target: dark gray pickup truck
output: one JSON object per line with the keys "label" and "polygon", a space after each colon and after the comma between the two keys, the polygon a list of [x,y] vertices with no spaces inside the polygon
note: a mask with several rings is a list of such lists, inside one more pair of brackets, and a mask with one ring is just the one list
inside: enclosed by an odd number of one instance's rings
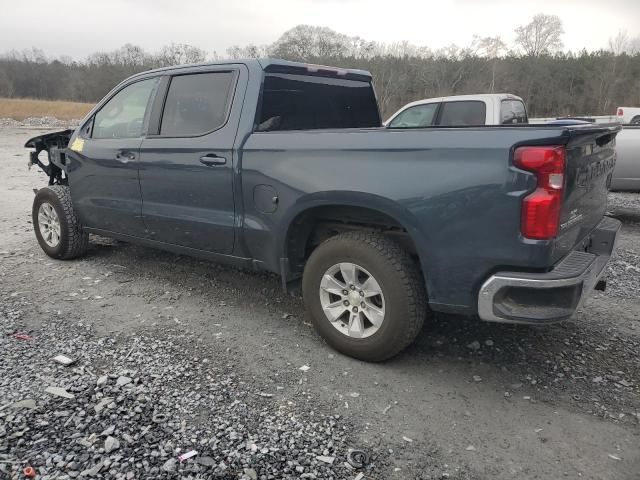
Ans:
{"label": "dark gray pickup truck", "polygon": [[[615,137],[620,127],[607,125],[554,126],[534,125],[387,129],[382,126],[371,77],[367,72],[271,60],[250,60],[160,69],[135,75],[115,87],[84,119],[77,130],[54,133],[30,139],[31,160],[49,175],[49,186],[38,191],[33,206],[33,221],[38,242],[49,256],[61,259],[78,257],[87,250],[88,234],[92,233],[279,274],[285,288],[301,280],[305,305],[319,333],[336,349],[354,357],[374,361],[390,358],[412,342],[430,311],[475,315],[488,322],[541,323],[569,318],[597,282],[614,249],[620,223],[605,216],[607,190],[615,162]],[[43,150],[49,154],[47,164],[37,157]]]}

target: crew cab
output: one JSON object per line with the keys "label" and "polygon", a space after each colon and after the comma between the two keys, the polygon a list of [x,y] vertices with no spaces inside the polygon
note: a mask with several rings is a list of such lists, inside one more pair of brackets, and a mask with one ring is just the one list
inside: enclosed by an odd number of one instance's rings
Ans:
{"label": "crew cab", "polygon": [[526,110],[523,100],[514,94],[497,94],[460,95],[454,96],[424,99],[409,103],[397,111],[384,124],[390,128],[422,127],[437,126],[467,126],[513,124],[519,124],[528,123]]}
{"label": "crew cab", "polygon": [[134,75],[116,86],[81,122],[79,128],[29,139],[31,162],[44,169],[50,184],[36,192],[32,212],[36,238],[46,254],[57,259],[77,258],[86,252],[90,233],[278,274],[285,289],[301,284],[305,306],[318,332],[335,348],[348,355],[375,362],[389,358],[409,346],[432,311],[472,315],[486,321],[540,324],[569,318],[593,288],[612,254],[621,222],[605,217],[607,189],[615,163],[614,140],[620,125],[510,125],[462,127],[386,128],[382,125],[369,72],[273,60],[245,60],[164,68]]}

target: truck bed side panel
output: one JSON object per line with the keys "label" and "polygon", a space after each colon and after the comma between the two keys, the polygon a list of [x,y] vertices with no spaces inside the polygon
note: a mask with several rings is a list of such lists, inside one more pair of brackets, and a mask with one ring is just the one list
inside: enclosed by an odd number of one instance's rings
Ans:
{"label": "truck bed side panel", "polygon": [[[535,186],[535,178],[509,165],[513,145],[533,141],[539,144],[562,144],[568,140],[562,129],[556,128],[444,128],[400,131],[396,130],[310,131],[252,134],[243,147],[242,162],[245,241],[252,258],[267,259],[268,268],[278,272],[277,260],[286,255],[283,245],[288,226],[296,214],[313,205],[328,205],[341,202],[376,209],[398,218],[411,236],[420,255],[432,306],[463,311],[472,308],[479,285],[491,271],[504,266],[545,270],[553,264],[551,242],[523,240],[519,235],[521,198]],[[279,198],[278,208],[272,213],[263,213],[255,208],[253,193],[257,185],[270,185]]]}

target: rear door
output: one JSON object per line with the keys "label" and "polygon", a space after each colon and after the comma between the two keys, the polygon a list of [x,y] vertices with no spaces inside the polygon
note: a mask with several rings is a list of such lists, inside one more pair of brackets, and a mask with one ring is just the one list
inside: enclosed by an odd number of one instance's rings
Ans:
{"label": "rear door", "polygon": [[126,85],[112,96],[83,126],[76,139],[69,148],[69,176],[73,201],[85,226],[133,236],[145,236],[144,225],[141,218],[142,200],[138,178],[139,150],[143,135],[147,127],[151,105],[159,82],[159,78],[148,78]]}
{"label": "rear door", "polygon": [[207,251],[227,254],[232,252],[234,241],[235,213],[233,187],[234,146],[247,76],[245,67],[213,66],[206,69],[184,70],[163,80],[165,94],[155,102],[149,134],[141,144],[140,182],[143,198],[142,212],[148,238],[162,242]]}

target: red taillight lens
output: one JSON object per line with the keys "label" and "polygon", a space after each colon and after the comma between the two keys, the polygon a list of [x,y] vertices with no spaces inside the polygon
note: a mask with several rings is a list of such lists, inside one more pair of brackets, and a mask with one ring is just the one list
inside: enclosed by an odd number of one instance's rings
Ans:
{"label": "red taillight lens", "polygon": [[524,237],[535,239],[552,239],[558,234],[561,209],[564,189],[565,153],[564,147],[556,146],[528,146],[517,148],[514,153],[514,163],[517,167],[534,173],[537,178],[537,189],[523,199],[521,219],[521,232]]}
{"label": "red taillight lens", "polygon": [[617,116],[623,116],[624,114],[624,110],[622,108],[618,108],[617,111]]}

